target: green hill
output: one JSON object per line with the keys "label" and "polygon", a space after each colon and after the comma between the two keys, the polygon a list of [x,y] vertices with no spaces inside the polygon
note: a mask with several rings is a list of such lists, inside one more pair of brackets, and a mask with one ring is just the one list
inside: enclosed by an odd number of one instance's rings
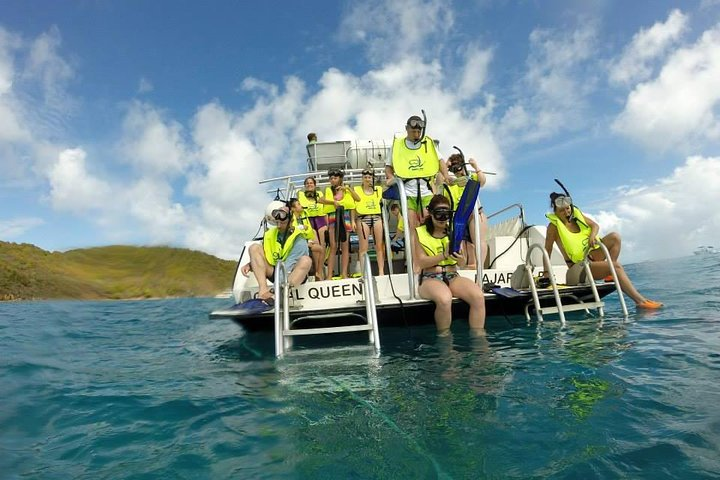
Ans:
{"label": "green hill", "polygon": [[32,245],[0,242],[0,300],[37,299],[112,299],[211,296],[230,288],[237,262],[223,260],[201,252],[184,249],[161,247],[112,246],[73,250],[65,252],[48,252]]}

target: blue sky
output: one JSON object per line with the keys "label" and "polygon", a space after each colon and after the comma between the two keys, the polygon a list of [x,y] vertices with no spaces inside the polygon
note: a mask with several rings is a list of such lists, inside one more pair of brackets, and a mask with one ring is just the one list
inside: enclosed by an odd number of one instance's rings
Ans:
{"label": "blue sky", "polygon": [[599,221],[604,232],[616,230],[623,234],[625,262],[688,255],[697,245],[720,244],[720,55],[720,1],[683,1],[408,1],[301,2],[75,1],[0,1],[0,240],[32,243],[50,251],[109,244],[170,245],[196,249],[233,259],[256,228],[268,197],[258,180],[304,170],[305,133],[316,130],[322,140],[391,139],[410,115],[426,109],[429,133],[445,148],[457,144],[485,170],[497,172],[480,195],[490,213],[512,203],[523,203],[529,222],[542,224],[554,178],[561,178],[585,212]]}

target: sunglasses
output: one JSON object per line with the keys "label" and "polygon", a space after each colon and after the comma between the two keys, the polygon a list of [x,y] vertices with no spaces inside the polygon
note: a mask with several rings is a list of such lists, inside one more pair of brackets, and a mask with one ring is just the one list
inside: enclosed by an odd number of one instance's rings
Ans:
{"label": "sunglasses", "polygon": [[425,127],[425,122],[421,120],[413,119],[408,122],[407,126],[414,129],[421,129]]}
{"label": "sunglasses", "polygon": [[437,208],[431,211],[431,213],[432,217],[437,221],[448,221],[452,213],[450,209],[446,208]]}
{"label": "sunglasses", "polygon": [[343,175],[342,171],[338,170],[332,170],[328,171],[328,176],[331,177],[342,177]]}
{"label": "sunglasses", "polygon": [[276,220],[280,221],[284,221],[288,219],[289,215],[290,214],[286,211],[281,209],[276,209],[271,212],[271,216]]}
{"label": "sunglasses", "polygon": [[564,208],[568,207],[572,205],[572,201],[571,197],[567,196],[558,196],[554,201],[554,203],[555,207],[560,208]]}
{"label": "sunglasses", "polygon": [[374,176],[373,172],[369,171],[363,171],[362,174],[364,176],[370,176],[370,177]]}

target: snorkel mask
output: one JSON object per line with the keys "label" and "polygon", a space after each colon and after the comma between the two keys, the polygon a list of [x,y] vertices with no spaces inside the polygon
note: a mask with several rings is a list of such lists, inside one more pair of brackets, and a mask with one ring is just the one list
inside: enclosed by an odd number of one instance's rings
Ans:
{"label": "snorkel mask", "polygon": [[435,220],[439,222],[448,221],[452,215],[452,211],[446,207],[440,207],[433,209],[430,213]]}

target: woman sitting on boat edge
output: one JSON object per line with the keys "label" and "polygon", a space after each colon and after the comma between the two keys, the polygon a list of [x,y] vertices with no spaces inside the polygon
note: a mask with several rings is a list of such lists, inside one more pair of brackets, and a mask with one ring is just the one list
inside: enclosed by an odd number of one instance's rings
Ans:
{"label": "woman sitting on boat edge", "polygon": [[[585,272],[582,262],[587,254],[590,261],[590,268],[594,279],[604,279],[612,281],[610,266],[606,260],[605,254],[598,244],[599,225],[581,212],[579,208],[573,205],[571,197],[554,192],[549,195],[553,213],[545,215],[551,221],[547,228],[545,246],[548,256],[552,254],[553,244],[557,244],[569,268],[567,275],[567,284],[576,284],[584,281]],[[663,307],[662,303],[647,299],[637,291],[618,260],[621,248],[621,239],[619,234],[612,232],[602,238],[602,242],[606,247],[609,253],[617,274],[617,279],[623,292],[628,294],[636,303],[636,308],[645,309],[657,309]],[[547,277],[549,269],[546,265],[543,275]]]}
{"label": "woman sitting on boat edge", "polygon": [[466,257],[464,251],[449,252],[448,226],[451,215],[450,204],[447,198],[441,195],[434,195],[431,200],[428,207],[430,214],[420,226],[416,227],[414,237],[416,257],[416,265],[421,269],[419,293],[422,298],[432,300],[436,306],[434,315],[439,336],[449,335],[452,318],[452,297],[459,298],[470,305],[469,320],[470,331],[478,336],[484,334],[485,316],[485,304],[483,290],[470,279],[459,276],[456,267],[465,265]]}

